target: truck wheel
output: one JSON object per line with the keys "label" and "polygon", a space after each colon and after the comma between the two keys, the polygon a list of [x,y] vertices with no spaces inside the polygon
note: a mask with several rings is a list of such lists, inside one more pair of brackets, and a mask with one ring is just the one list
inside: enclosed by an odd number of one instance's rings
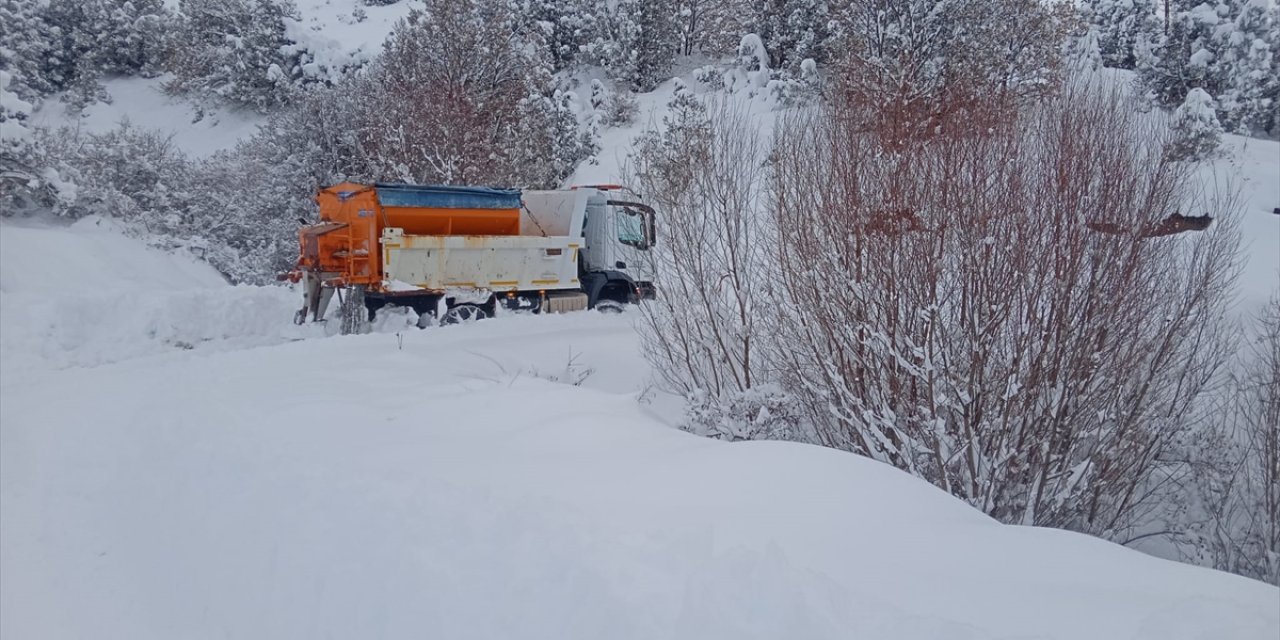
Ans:
{"label": "truck wheel", "polygon": [[445,325],[469,323],[484,319],[489,318],[490,314],[480,305],[468,304],[460,304],[449,308],[441,319],[440,324]]}
{"label": "truck wheel", "polygon": [[611,300],[599,300],[594,309],[601,313],[613,314],[622,313],[624,310],[624,303]]}
{"label": "truck wheel", "polygon": [[345,335],[365,333],[369,324],[369,312],[365,304],[365,288],[360,286],[345,288],[340,310],[341,316],[340,334]]}

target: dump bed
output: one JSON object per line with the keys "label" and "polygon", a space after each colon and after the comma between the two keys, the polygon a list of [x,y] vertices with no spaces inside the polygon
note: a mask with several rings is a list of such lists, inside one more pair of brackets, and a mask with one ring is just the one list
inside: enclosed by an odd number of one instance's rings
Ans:
{"label": "dump bed", "polygon": [[579,288],[577,253],[582,245],[582,228],[588,193],[581,191],[526,191],[522,195],[520,235],[502,236],[415,235],[396,227],[385,227],[382,238],[382,263],[387,282],[397,288],[407,285],[434,291],[469,288],[496,291],[547,291]]}

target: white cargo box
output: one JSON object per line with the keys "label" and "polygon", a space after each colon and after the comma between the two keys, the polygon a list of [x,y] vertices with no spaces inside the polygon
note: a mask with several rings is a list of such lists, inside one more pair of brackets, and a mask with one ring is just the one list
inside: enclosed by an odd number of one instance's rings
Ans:
{"label": "white cargo box", "polygon": [[570,289],[579,288],[577,264],[577,253],[580,243],[568,237],[490,236],[404,236],[400,228],[386,228],[383,234],[382,243],[384,272],[388,279],[435,291],[459,288],[487,289],[495,292]]}
{"label": "white cargo box", "polygon": [[578,269],[578,253],[583,244],[582,231],[588,193],[580,191],[527,191],[522,194],[520,236],[427,236],[405,235],[402,228],[384,228],[381,240],[384,277],[388,280],[434,291],[454,289],[485,289],[495,292],[518,291],[548,291],[579,288]]}

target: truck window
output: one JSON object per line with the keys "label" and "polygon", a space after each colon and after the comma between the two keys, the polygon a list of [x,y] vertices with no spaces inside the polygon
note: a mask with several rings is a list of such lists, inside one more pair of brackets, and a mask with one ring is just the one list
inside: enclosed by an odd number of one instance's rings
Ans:
{"label": "truck window", "polygon": [[614,206],[618,241],[642,249],[648,249],[651,243],[648,232],[650,225],[646,223],[644,211],[627,206]]}

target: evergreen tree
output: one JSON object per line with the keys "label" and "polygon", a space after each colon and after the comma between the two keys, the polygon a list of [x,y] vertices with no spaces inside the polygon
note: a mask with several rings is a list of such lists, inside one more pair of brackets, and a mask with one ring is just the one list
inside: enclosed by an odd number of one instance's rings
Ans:
{"label": "evergreen tree", "polygon": [[1179,10],[1178,3],[1171,0],[1169,17],[1163,34],[1154,42],[1152,47],[1139,56],[1137,68],[1141,80],[1159,104],[1172,108],[1181,104],[1192,88],[1203,88],[1212,96],[1221,89],[1219,80],[1210,75],[1216,44],[1214,34],[1224,17],[1225,5],[1202,4]]}
{"label": "evergreen tree", "polygon": [[1265,131],[1273,128],[1280,80],[1275,74],[1274,48],[1280,38],[1275,31],[1280,28],[1265,0],[1247,0],[1236,3],[1234,19],[1217,33],[1218,55],[1213,64],[1222,78],[1224,85],[1217,97],[1222,124],[1227,130],[1247,132],[1251,130]]}
{"label": "evergreen tree", "polygon": [[38,12],[41,6],[36,3],[25,0],[0,0],[0,69],[10,73],[8,91],[27,101],[37,101],[40,96],[47,95],[59,89],[44,74],[45,65],[53,53],[47,28]]}
{"label": "evergreen tree", "polygon": [[1152,47],[1139,56],[1139,78],[1158,104],[1170,108],[1183,104],[1191,90],[1200,89],[1215,98],[1219,120],[1230,131],[1274,130],[1277,83],[1275,72],[1276,41],[1280,36],[1276,33],[1275,10],[1267,6],[1264,0],[1231,0],[1179,8],[1179,3],[1174,3],[1166,31]]}
{"label": "evergreen tree", "polygon": [[1099,48],[1104,66],[1125,69],[1134,69],[1137,63],[1137,52],[1140,42],[1150,42],[1159,35],[1160,25],[1154,0],[1094,0],[1083,5],[1083,12],[1090,25],[1097,29]]}
{"label": "evergreen tree", "polygon": [[748,28],[743,24],[743,20],[750,12],[744,0],[677,0],[675,7],[679,54],[687,56],[700,52],[712,55],[723,55],[732,51],[738,39]]}
{"label": "evergreen tree", "polygon": [[604,5],[590,0],[526,0],[521,9],[522,19],[537,25],[541,31],[556,71],[561,70],[578,61],[584,51],[596,36],[599,29],[597,11],[603,9]]}
{"label": "evergreen tree", "polygon": [[828,26],[831,20],[825,0],[765,0],[756,4],[753,31],[759,35],[770,55],[770,68],[796,70],[804,59],[813,59],[818,62],[826,62],[828,58],[829,39],[831,35]]}
{"label": "evergreen tree", "polygon": [[1171,127],[1177,135],[1166,151],[1167,157],[1175,161],[1195,161],[1211,157],[1220,144],[1220,139],[1223,129],[1217,118],[1216,105],[1212,97],[1202,89],[1196,88],[1188,92],[1186,100],[1174,113]]}
{"label": "evergreen tree", "polygon": [[599,36],[589,47],[597,61],[608,69],[613,77],[640,91],[650,90],[666,78],[680,46],[675,3],[671,0],[620,0],[615,8],[608,15]]}

